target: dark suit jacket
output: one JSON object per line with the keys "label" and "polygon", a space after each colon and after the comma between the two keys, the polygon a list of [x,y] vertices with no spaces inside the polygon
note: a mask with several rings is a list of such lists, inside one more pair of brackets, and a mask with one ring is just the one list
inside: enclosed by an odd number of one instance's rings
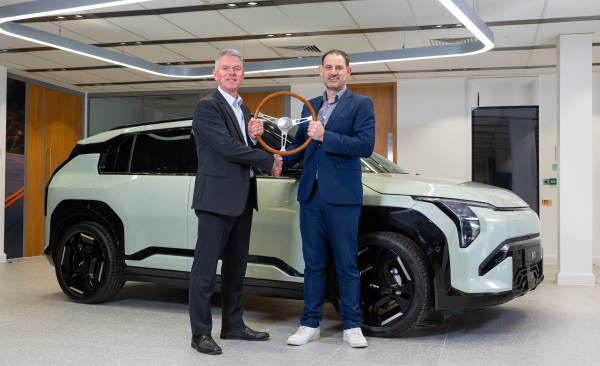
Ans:
{"label": "dark suit jacket", "polygon": [[[234,112],[220,92],[217,90],[198,102],[196,107],[192,126],[197,150],[198,164],[192,204],[192,209],[207,211],[230,216],[239,216],[243,211],[249,194],[256,198],[256,185],[250,185],[250,166],[257,166],[269,172],[272,168],[274,160],[273,156],[265,151],[246,145]],[[242,106],[247,135],[247,124],[251,117],[250,111],[246,106]],[[254,209],[258,208],[254,198]]]}
{"label": "dark suit jacket", "polygon": [[[284,156],[284,170],[304,157],[304,164],[297,195],[298,201],[305,202],[309,199],[318,168],[318,182],[320,195],[328,202],[334,204],[362,204],[362,175],[360,157],[369,157],[373,152],[375,140],[375,118],[372,100],[368,97],[356,94],[347,89],[337,103],[326,124],[323,142],[314,141],[309,144],[306,149],[296,154]],[[302,123],[299,127],[292,144],[287,150],[295,148],[305,142],[308,137],[307,133],[308,123]],[[308,101],[317,113],[323,101],[321,96]],[[302,117],[311,116],[308,109],[305,105],[302,112]]]}

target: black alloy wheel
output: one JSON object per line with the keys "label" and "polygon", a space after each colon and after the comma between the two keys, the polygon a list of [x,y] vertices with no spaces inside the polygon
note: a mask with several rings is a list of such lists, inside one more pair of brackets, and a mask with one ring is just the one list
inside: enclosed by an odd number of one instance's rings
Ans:
{"label": "black alloy wheel", "polygon": [[[426,318],[432,304],[432,270],[422,251],[414,241],[403,235],[392,232],[374,232],[360,235],[358,239],[358,265],[361,277],[361,287],[360,306],[363,320],[362,329],[365,335],[381,337],[395,337],[416,326]],[[337,278],[334,267],[330,275],[329,287],[330,298],[335,308],[339,313],[339,296]]]}
{"label": "black alloy wheel", "polygon": [[117,268],[119,267],[115,242],[107,230],[100,223],[90,221],[77,224],[66,230],[57,245],[54,254],[54,260],[57,279],[63,292],[75,301],[83,303],[96,303],[106,301],[115,296],[125,283],[119,279]]}

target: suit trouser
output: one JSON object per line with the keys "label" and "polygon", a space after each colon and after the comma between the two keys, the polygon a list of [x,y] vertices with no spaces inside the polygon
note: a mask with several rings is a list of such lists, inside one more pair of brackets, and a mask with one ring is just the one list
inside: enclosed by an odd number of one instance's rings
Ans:
{"label": "suit trouser", "polygon": [[222,322],[221,329],[227,331],[244,326],[242,292],[248,257],[250,235],[253,211],[250,198],[248,202],[241,216],[233,216],[221,215],[209,212],[196,210],[196,214],[198,218],[198,235],[190,277],[189,302],[189,310],[192,333],[197,335],[210,334],[212,329],[211,298],[215,287],[218,259],[222,258],[221,274]]}
{"label": "suit trouser", "polygon": [[340,298],[340,317],[343,322],[343,329],[361,327],[361,315],[359,306],[360,292],[360,276],[357,261],[357,239],[361,205],[333,205],[322,199],[318,187],[312,198],[307,202],[300,204],[300,227],[302,238],[302,246],[305,265],[304,276],[304,306],[300,324],[314,328],[318,327],[322,317],[322,312],[326,294],[327,265],[330,249],[333,255],[338,278]]}

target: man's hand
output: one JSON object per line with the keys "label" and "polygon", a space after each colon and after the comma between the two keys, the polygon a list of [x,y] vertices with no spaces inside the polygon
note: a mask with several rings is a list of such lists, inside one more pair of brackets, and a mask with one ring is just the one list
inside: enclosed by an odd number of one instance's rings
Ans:
{"label": "man's hand", "polygon": [[273,167],[271,171],[271,173],[274,177],[278,177],[281,173],[282,169],[282,159],[281,155],[277,154],[274,154],[274,160]]}
{"label": "man's hand", "polygon": [[313,140],[321,141],[322,143],[324,134],[324,128],[322,124],[318,121],[310,121],[309,123],[308,132],[308,136],[313,138]]}
{"label": "man's hand", "polygon": [[249,121],[248,126],[248,130],[249,136],[252,140],[256,140],[256,136],[260,136],[263,134],[264,130],[262,121],[256,118],[251,118]]}

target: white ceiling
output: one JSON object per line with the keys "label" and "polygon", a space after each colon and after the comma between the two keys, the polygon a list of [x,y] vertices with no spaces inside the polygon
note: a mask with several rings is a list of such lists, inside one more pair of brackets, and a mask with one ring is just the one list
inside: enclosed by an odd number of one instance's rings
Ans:
{"label": "white ceiling", "polygon": [[[257,7],[248,7],[246,2],[213,0],[154,0],[136,4],[100,9],[84,13],[85,18],[59,21],[53,18],[38,19],[25,25],[90,44],[101,44],[105,47],[156,63],[184,63],[193,67],[212,65],[215,55],[224,48],[236,48],[243,53],[247,62],[277,58],[315,56],[321,53],[291,51],[281,47],[302,46],[315,46],[322,51],[337,48],[353,53],[430,46],[430,39],[472,37],[466,28],[425,29],[429,26],[457,24],[457,20],[436,0],[352,0],[348,1],[280,0],[259,1]],[[352,81],[387,81],[404,78],[473,76],[486,77],[532,75],[556,72],[556,47],[559,34],[593,33],[593,71],[600,71],[600,0],[464,0],[494,32],[495,44],[494,50],[478,55],[353,66]],[[206,88],[216,85],[213,80],[185,80],[169,78],[120,67],[65,51],[46,48],[37,50],[41,45],[0,34],[0,65],[6,66],[10,72],[80,91],[91,92]],[[268,86],[320,81],[316,69],[247,75],[245,86]],[[213,9],[227,3],[238,3],[238,9]],[[0,0],[0,6],[26,2],[26,0]],[[140,41],[143,45],[130,45]]]}

